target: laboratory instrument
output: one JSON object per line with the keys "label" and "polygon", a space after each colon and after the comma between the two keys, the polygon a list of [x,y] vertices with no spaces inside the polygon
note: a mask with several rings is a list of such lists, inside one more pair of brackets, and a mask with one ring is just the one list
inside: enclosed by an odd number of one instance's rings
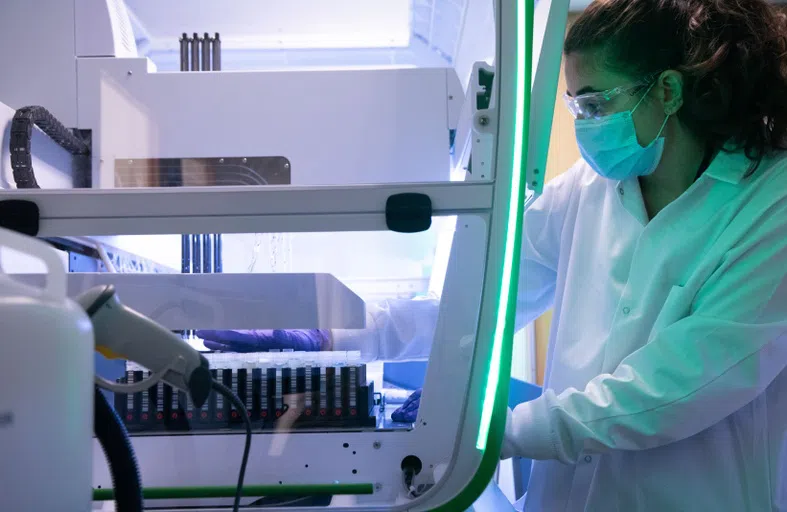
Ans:
{"label": "laboratory instrument", "polygon": [[[122,304],[110,284],[87,290],[72,301],[66,295],[64,265],[53,248],[33,238],[0,228],[0,247],[23,253],[46,264],[45,285],[39,288],[26,285],[11,276],[0,274],[0,315],[6,328],[8,346],[4,360],[4,389],[11,390],[18,380],[32,380],[44,395],[33,401],[28,393],[6,393],[0,405],[3,419],[2,458],[4,466],[0,504],[4,510],[39,510],[45,507],[88,510],[91,498],[87,482],[91,473],[90,467],[91,419],[96,437],[107,457],[120,511],[142,511],[141,491],[135,457],[126,432],[102,395],[97,392],[99,387],[127,394],[166,382],[169,389],[188,397],[190,402],[201,408],[212,389],[226,390],[227,400],[239,403],[238,410],[246,418],[246,409],[229,390],[214,382],[207,360],[181,338]],[[134,383],[113,384],[96,375],[96,394],[91,393],[89,382],[93,373],[93,349],[109,357],[141,362],[156,373],[148,372],[148,380],[137,379]],[[56,489],[42,496],[29,492],[30,479],[53,477]],[[48,426],[48,413],[59,419],[57,435],[40,431]],[[248,456],[245,449],[242,469]]]}
{"label": "laboratory instrument", "polygon": [[[568,2],[477,0],[458,2],[390,1],[383,4],[338,0],[327,10],[316,1],[265,5],[241,0],[225,6],[205,1],[186,8],[136,0],[11,1],[0,7],[0,36],[10,43],[26,39],[25,20],[34,19],[48,36],[0,56],[4,69],[27,69],[0,79],[0,119],[8,132],[1,156],[0,226],[49,242],[69,270],[62,283],[63,295],[74,299],[96,286],[113,286],[123,303],[203,355],[187,358],[178,375],[167,377],[167,365],[147,352],[97,354],[94,373],[117,389],[109,398],[129,432],[141,475],[145,505],[163,509],[231,508],[245,439],[240,408],[213,392],[189,397],[190,377],[206,369],[239,397],[254,431],[242,504],[265,509],[323,505],[355,510],[456,510],[470,507],[491,480],[499,455],[512,344],[512,318],[521,212],[542,184]],[[318,329],[333,333],[330,352],[209,352],[196,334],[197,330]],[[414,391],[385,381],[382,362],[427,361],[419,410],[413,421],[394,421],[390,413]],[[26,258],[3,251],[2,267],[19,281],[39,288],[49,275]],[[100,446],[94,440],[92,462],[93,500],[111,500],[112,479]],[[378,329],[374,319],[405,313],[416,307],[424,321],[397,324],[397,329]],[[118,391],[142,382],[152,386],[127,393]]]}

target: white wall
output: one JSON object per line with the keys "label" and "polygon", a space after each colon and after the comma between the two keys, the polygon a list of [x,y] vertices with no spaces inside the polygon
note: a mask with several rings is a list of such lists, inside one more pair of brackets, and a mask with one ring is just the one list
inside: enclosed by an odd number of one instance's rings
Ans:
{"label": "white wall", "polygon": [[126,4],[149,34],[151,47],[158,49],[177,49],[179,34],[197,32],[202,36],[204,32],[220,32],[224,49],[367,48],[408,46],[410,37],[410,0],[390,0],[370,2],[366,0],[267,0],[263,2],[256,0],[201,0],[179,1],[126,0]]}
{"label": "white wall", "polygon": [[30,105],[43,105],[67,126],[77,126],[77,111],[76,100],[77,84],[75,64],[74,1],[52,0],[47,2],[27,0],[1,0],[0,5],[0,39],[3,49],[0,54],[0,101],[14,109]]}

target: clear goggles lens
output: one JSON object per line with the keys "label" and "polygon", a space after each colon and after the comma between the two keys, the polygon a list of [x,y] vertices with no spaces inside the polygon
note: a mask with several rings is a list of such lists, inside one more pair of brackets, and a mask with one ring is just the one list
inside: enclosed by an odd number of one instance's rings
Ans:
{"label": "clear goggles lens", "polygon": [[633,86],[623,87],[623,86],[604,91],[589,93],[574,97],[564,93],[564,100],[569,111],[575,119],[597,119],[616,112],[610,106],[611,102],[617,97],[624,94],[633,92],[642,88],[644,84],[642,83]]}

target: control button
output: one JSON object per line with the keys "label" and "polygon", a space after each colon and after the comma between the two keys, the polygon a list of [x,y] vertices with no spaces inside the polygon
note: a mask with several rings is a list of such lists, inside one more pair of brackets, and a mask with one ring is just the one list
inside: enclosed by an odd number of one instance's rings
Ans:
{"label": "control button", "polygon": [[588,463],[592,462],[592,457],[588,455],[584,459],[585,462]]}
{"label": "control button", "polygon": [[625,315],[628,315],[630,312],[630,308],[628,307],[624,307],[623,310],[622,310]]}
{"label": "control button", "polygon": [[618,189],[619,194],[622,196],[624,195],[624,189],[621,185]]}

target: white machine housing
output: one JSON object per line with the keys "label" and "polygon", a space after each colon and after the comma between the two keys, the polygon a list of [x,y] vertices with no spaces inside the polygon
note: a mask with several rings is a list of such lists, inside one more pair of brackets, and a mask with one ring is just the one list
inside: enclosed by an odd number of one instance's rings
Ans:
{"label": "white machine housing", "polygon": [[[37,260],[48,272],[46,281],[39,287],[27,287],[0,270],[0,318],[2,346],[0,361],[0,454],[0,510],[89,510],[91,498],[91,436],[93,428],[93,378],[92,374],[94,342],[91,322],[81,307],[66,296],[66,268],[53,249],[43,242],[0,228],[0,247]],[[58,425],[53,433],[52,422],[56,418]],[[40,484],[46,486],[46,490],[35,491]]]}
{"label": "white machine housing", "polygon": [[[0,67],[25,71],[24,79],[0,80],[1,101],[14,109],[33,104],[46,106],[65,126],[92,131],[92,188],[114,188],[116,160],[163,158],[284,156],[291,161],[295,185],[316,185],[379,182],[379,175],[398,182],[442,181],[448,179],[449,145],[448,130],[456,128],[464,90],[454,67],[417,67],[407,64],[337,67],[291,66],[260,72],[233,71],[189,73],[157,72],[154,62],[138,54],[126,6],[121,0],[35,1],[12,0],[3,4],[0,30],[8,41],[29,41],[27,20],[35,20],[37,31],[47,35],[0,55]],[[236,2],[236,7],[249,7],[249,2]],[[38,15],[42,9],[49,13],[45,18]],[[177,44],[178,32],[171,39]]]}
{"label": "white machine housing", "polygon": [[[527,76],[521,51],[526,37],[526,1],[470,0],[462,16],[483,21],[451,44],[432,40],[424,44],[434,51],[453,45],[455,65],[352,66],[341,69],[284,66],[264,71],[158,72],[154,62],[138,54],[130,16],[121,0],[36,1],[11,0],[0,7],[0,34],[10,39],[26,35],[19,19],[32,19],[44,7],[49,14],[39,27],[50,37],[0,56],[5,69],[30,68],[30,80],[0,80],[0,100],[13,109],[36,103],[49,108],[66,126],[91,131],[93,149],[92,190],[7,191],[0,198],[29,199],[41,209],[40,236],[108,236],[231,233],[386,232],[386,199],[401,192],[429,195],[434,220],[452,220],[441,291],[443,296],[418,419],[413,430],[255,434],[246,482],[306,489],[313,485],[338,485],[332,508],[375,510],[426,510],[450,503],[467,488],[479,489],[475,476],[484,461],[494,460],[498,455],[479,447],[484,411],[494,406],[499,416],[504,396],[491,401],[485,393],[489,381],[508,376],[489,374],[501,347],[494,342],[508,251],[512,189],[522,184],[537,192],[542,184],[562,40],[568,1],[539,1],[534,12],[548,27],[534,59],[529,124],[525,183],[518,182],[514,150],[524,127],[516,123],[519,80]],[[182,189],[114,189],[116,162],[135,159],[263,156],[282,155],[292,163],[292,186],[186,188]],[[243,440],[240,435],[134,437],[145,487],[233,485]],[[416,453],[425,465],[419,481],[435,485],[420,498],[410,499],[402,485],[400,464],[404,456]],[[479,68],[496,73],[489,108],[475,107]],[[112,486],[101,449],[94,444],[93,486]],[[372,484],[373,494],[341,496],[341,484]],[[161,283],[183,281],[174,288],[193,288],[200,276],[161,276]],[[214,315],[210,328],[238,328],[226,315]],[[324,297],[358,301],[339,288]],[[454,157],[449,153],[449,130],[457,130]],[[274,296],[260,294],[258,304],[274,306]],[[167,328],[178,329],[191,324],[181,316]],[[492,58],[485,59],[484,35],[492,42]],[[472,157],[474,169],[490,170],[467,175],[463,170]],[[318,316],[321,327],[329,327],[335,316]]]}

